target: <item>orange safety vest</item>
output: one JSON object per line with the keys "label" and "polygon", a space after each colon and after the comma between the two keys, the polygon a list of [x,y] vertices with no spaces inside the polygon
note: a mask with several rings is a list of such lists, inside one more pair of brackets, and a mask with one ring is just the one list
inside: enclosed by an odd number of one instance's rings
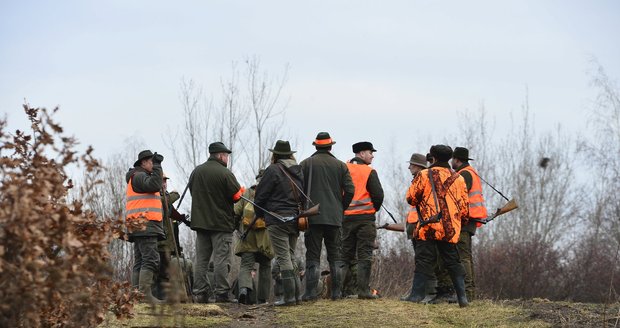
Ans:
{"label": "orange safety vest", "polygon": [[163,212],[161,198],[159,192],[149,193],[137,193],[133,190],[132,183],[132,179],[131,177],[127,187],[126,198],[126,219],[136,219],[140,217],[144,217],[150,221],[162,221],[163,216]]}
{"label": "orange safety vest", "polygon": [[[468,193],[469,201],[469,211],[468,218],[483,219],[487,218],[488,214],[485,205],[485,201],[483,196],[482,191],[481,181],[477,172],[472,166],[467,166],[459,170],[459,174],[462,171],[467,171],[471,174],[472,178],[472,184],[471,188]],[[477,223],[478,228],[483,224]]]}
{"label": "orange safety vest", "polygon": [[416,207],[412,206],[411,205],[407,216],[407,223],[412,224],[413,224],[417,223],[419,219],[417,209],[416,211]]}
{"label": "orange safety vest", "polygon": [[344,215],[374,214],[376,211],[372,202],[370,194],[366,188],[368,179],[372,169],[369,165],[360,164],[346,163],[355,187],[355,191],[354,196],[348,208],[344,211]]}

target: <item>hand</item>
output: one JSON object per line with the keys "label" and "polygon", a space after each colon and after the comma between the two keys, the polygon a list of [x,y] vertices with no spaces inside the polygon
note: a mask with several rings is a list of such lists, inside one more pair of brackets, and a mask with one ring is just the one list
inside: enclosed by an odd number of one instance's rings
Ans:
{"label": "hand", "polygon": [[153,156],[153,162],[155,163],[159,163],[163,162],[164,158],[163,155],[159,154],[156,151]]}

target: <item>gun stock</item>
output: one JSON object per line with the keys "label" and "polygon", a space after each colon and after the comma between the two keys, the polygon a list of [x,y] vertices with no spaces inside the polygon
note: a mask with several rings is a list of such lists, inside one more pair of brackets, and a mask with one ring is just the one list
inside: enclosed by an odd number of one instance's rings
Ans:
{"label": "gun stock", "polygon": [[320,214],[320,204],[316,204],[316,205],[300,213],[297,217],[297,218],[302,217],[306,217],[315,216]]}
{"label": "gun stock", "polygon": [[518,205],[514,199],[511,199],[508,203],[501,208],[497,209],[496,213],[493,215],[492,219],[496,218],[496,217],[511,211],[519,207],[518,206]]}
{"label": "gun stock", "polygon": [[378,229],[385,229],[391,231],[403,232],[405,231],[405,227],[403,223],[391,224],[387,224],[387,223],[383,225],[378,227]]}

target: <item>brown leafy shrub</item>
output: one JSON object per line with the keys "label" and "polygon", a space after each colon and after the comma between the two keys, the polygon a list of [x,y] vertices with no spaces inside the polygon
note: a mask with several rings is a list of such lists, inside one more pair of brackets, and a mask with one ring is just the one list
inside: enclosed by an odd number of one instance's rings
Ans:
{"label": "brown leafy shrub", "polygon": [[527,240],[523,241],[507,240],[496,240],[492,242],[482,243],[474,247],[474,260],[477,261],[476,268],[476,283],[478,291],[482,296],[490,298],[501,299],[531,298],[538,297],[552,299],[565,299],[565,292],[562,288],[565,275],[562,264],[563,259],[560,252],[556,250],[551,242],[546,242],[533,236]]}
{"label": "brown leafy shrub", "polygon": [[65,136],[60,125],[53,121],[52,116],[47,110],[24,105],[24,110],[31,123],[32,134],[17,130],[13,136],[6,132],[6,120],[0,120],[0,327],[79,327],[94,326],[102,321],[106,312],[111,310],[119,317],[128,316],[137,296],[126,283],[122,284],[113,281],[107,248],[115,234],[119,232],[120,225],[118,221],[96,217],[93,212],[84,208],[80,200],[68,201],[67,194],[73,183],[66,176],[65,171],[69,165],[82,165],[89,177],[83,186],[85,190],[99,183],[98,175],[102,172],[99,163],[91,155],[92,147],[80,155],[75,149],[76,139]]}

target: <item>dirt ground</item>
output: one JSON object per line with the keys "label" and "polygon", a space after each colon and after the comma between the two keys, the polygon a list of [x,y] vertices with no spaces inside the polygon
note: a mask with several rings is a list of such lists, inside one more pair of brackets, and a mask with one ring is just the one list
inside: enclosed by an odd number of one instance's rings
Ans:
{"label": "dirt ground", "polygon": [[120,321],[109,317],[100,327],[104,328],[113,327],[368,327],[529,327],[613,327],[620,328],[620,302],[611,305],[561,302],[553,302],[541,299],[492,301],[488,300],[475,301],[467,308],[460,309],[456,304],[423,305],[383,298],[375,301],[348,299],[336,302],[325,300],[289,307],[274,307],[269,305],[253,306],[240,305],[235,303],[197,304],[186,304],[174,306],[161,306],[153,307],[143,304],[136,306],[136,315],[133,319]]}

